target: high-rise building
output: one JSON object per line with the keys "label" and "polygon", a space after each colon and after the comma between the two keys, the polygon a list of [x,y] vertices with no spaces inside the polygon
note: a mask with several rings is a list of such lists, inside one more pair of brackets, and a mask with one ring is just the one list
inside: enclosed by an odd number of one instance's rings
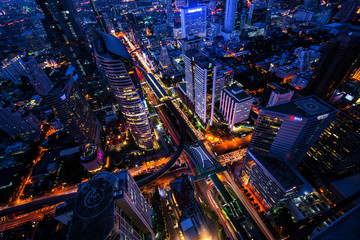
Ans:
{"label": "high-rise building", "polygon": [[252,98],[239,87],[241,86],[234,84],[224,88],[221,92],[220,103],[220,107],[219,109],[228,123],[230,130],[233,131],[234,129],[234,125],[248,119],[251,110],[252,102]]}
{"label": "high-rise building", "polygon": [[182,34],[182,38],[186,38],[189,34],[194,34],[195,36],[202,37],[206,37],[206,22],[207,10],[206,6],[196,6],[198,7],[188,8],[183,8],[179,11],[181,11],[181,22]]}
{"label": "high-rise building", "polygon": [[16,85],[18,85],[22,83],[21,77],[24,76],[26,76],[25,70],[25,66],[24,66],[20,56],[16,56],[11,59],[6,59],[6,60],[2,62],[2,66],[1,69],[5,77],[10,80]]}
{"label": "high-rise building", "polygon": [[22,35],[27,43],[31,51],[35,52],[42,51],[45,49],[44,45],[42,41],[36,32],[32,30],[31,30],[23,33]]}
{"label": "high-rise building", "polygon": [[310,96],[279,104],[261,109],[256,122],[255,130],[252,137],[249,148],[253,152],[259,151],[272,154],[276,156],[287,160],[294,167],[298,166],[308,150],[312,147],[324,130],[334,118],[337,110],[315,96]]}
{"label": "high-rise building", "polygon": [[172,0],[166,0],[166,6],[167,18],[167,22],[170,27],[174,27],[174,15],[172,5]]}
{"label": "high-rise building", "polygon": [[232,32],[235,28],[235,24],[236,12],[237,8],[238,0],[227,0],[226,3],[225,11],[224,30],[229,33]]}
{"label": "high-rise building", "polygon": [[305,183],[295,170],[290,166],[283,159],[266,154],[248,151],[245,158],[240,177],[241,177],[242,184],[249,188],[267,211],[269,211],[278,204],[284,204],[293,197],[304,187]]}
{"label": "high-rise building", "polygon": [[360,2],[356,0],[347,0],[343,2],[340,9],[335,16],[335,18],[340,20],[342,22],[349,22],[353,21],[356,16],[358,10],[360,6]]}
{"label": "high-rise building", "polygon": [[294,93],[294,91],[280,87],[278,84],[274,83],[269,83],[268,85],[267,83],[267,88],[271,91],[269,99],[267,106],[272,106],[281,103],[290,101]]}
{"label": "high-rise building", "polygon": [[359,58],[360,48],[360,41],[357,33],[355,36],[351,35],[349,36],[341,35],[336,38],[329,41],[316,66],[313,74],[312,78],[307,87],[310,93],[312,93],[322,98],[328,98],[337,88],[341,86],[346,75],[352,72],[354,65],[353,63]]}
{"label": "high-rise building", "polygon": [[44,28],[51,43],[54,48],[61,48],[64,52],[66,56],[71,63],[81,75],[79,76],[84,76],[85,74],[83,63],[88,54],[86,43],[80,27],[80,20],[72,0],[35,0],[40,7],[45,17],[42,21]]}
{"label": "high-rise building", "polygon": [[147,115],[139,79],[130,55],[121,41],[113,36],[102,32],[98,30],[94,30],[92,36],[95,55],[99,66],[103,72],[110,85],[112,90],[119,105],[120,110],[125,117],[126,121],[138,147],[145,150],[149,150],[153,149],[153,142],[151,128]]}
{"label": "high-rise building", "polygon": [[62,124],[79,144],[96,143],[99,141],[99,136],[101,131],[101,127],[95,115],[92,111],[84,96],[78,87],[77,79],[77,75],[71,77],[69,81],[58,81],[50,92],[42,96],[47,106],[54,110],[58,119],[59,119]]}
{"label": "high-rise building", "polygon": [[195,105],[195,112],[203,124],[207,124],[208,119],[211,125],[213,121],[214,108],[216,83],[218,77],[222,77],[217,74],[217,70],[216,63],[203,53],[196,49],[191,49],[185,53],[184,57],[185,67],[186,90],[189,100]]}
{"label": "high-rise building", "polygon": [[102,172],[96,175],[89,181],[79,184],[75,199],[70,199],[56,208],[55,219],[65,224],[69,224],[68,237],[69,240],[91,239],[127,239],[140,240],[155,239],[152,227],[150,211],[150,206],[127,169],[113,174],[106,172]]}
{"label": "high-rise building", "polygon": [[36,60],[36,59],[30,56],[26,56],[22,58],[22,59],[24,66],[25,66],[27,75],[31,84],[39,94],[45,94],[49,92],[52,89],[53,85],[51,81]]}
{"label": "high-rise building", "polygon": [[247,25],[252,25],[252,23],[261,22],[265,23],[266,18],[267,14],[267,6],[266,2],[263,2],[255,0],[256,1],[252,2],[249,8],[248,18],[247,23]]}
{"label": "high-rise building", "polygon": [[246,17],[246,13],[245,9],[243,9],[241,14],[240,17],[240,36],[241,40],[245,40],[244,39],[246,35],[245,29]]}
{"label": "high-rise building", "polygon": [[2,101],[0,104],[0,129],[13,138],[35,138],[39,135],[41,128],[41,122],[29,111],[6,101]]}
{"label": "high-rise building", "polygon": [[360,171],[360,122],[355,114],[354,116],[351,108],[347,112],[338,112],[335,118],[320,136],[318,140],[308,152],[304,159],[304,164],[312,171],[317,173],[313,175],[318,179],[318,183],[329,183],[343,177]]}

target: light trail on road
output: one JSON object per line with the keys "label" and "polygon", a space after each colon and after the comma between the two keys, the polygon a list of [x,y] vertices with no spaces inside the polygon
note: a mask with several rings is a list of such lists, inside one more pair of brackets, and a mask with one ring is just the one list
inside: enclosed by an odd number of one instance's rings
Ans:
{"label": "light trail on road", "polygon": [[269,240],[274,240],[276,239],[268,229],[261,219],[256,211],[246,198],[238,189],[239,189],[237,185],[228,172],[224,172],[220,174],[225,177],[226,181],[231,187],[234,191],[238,198],[246,209],[260,229],[266,237]]}

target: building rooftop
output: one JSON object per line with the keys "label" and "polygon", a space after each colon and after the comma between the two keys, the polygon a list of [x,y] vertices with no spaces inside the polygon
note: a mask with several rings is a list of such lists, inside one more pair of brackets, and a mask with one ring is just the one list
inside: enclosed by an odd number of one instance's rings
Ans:
{"label": "building rooftop", "polygon": [[105,172],[100,173],[87,182],[80,184],[75,200],[74,211],[69,232],[70,239],[105,239],[114,227],[114,202],[123,196],[123,192],[122,189],[126,189],[127,174],[125,170],[114,174],[112,174]]}
{"label": "building rooftop", "polygon": [[192,58],[194,62],[203,69],[207,69],[211,67],[212,65],[215,66],[216,64],[206,55],[197,49],[191,49],[187,51],[186,51],[185,55],[187,55],[191,60]]}
{"label": "building rooftop", "polygon": [[94,41],[94,45],[97,53],[107,58],[112,58],[116,59],[120,56],[132,62],[131,57],[122,41],[112,35],[103,32],[97,29],[92,32]]}
{"label": "building rooftop", "polygon": [[278,158],[270,156],[270,155],[259,153],[249,153],[251,154],[255,157],[258,162],[274,177],[278,183],[282,185],[285,189],[286,190],[288,190],[294,187],[301,186],[305,184],[293,168],[289,166],[286,162]]}
{"label": "building rooftop", "polygon": [[359,227],[360,211],[360,205],[357,205],[357,206],[342,216],[329,226],[319,233],[315,235],[312,239],[313,240],[334,240],[343,239],[352,240],[356,240],[360,239],[360,231],[358,231]]}
{"label": "building rooftop", "polygon": [[357,175],[354,175],[340,179],[336,181],[332,182],[332,185],[343,195],[345,196],[343,197],[349,198],[350,197],[359,191],[360,191],[360,174],[355,174]]}
{"label": "building rooftop", "polygon": [[224,91],[236,101],[239,102],[241,102],[245,100],[251,99],[251,97],[244,91],[243,90],[238,84],[233,84],[229,86],[224,88]]}
{"label": "building rooftop", "polygon": [[284,88],[275,83],[271,83],[267,84],[267,87],[271,88],[275,93],[279,94],[283,94],[291,92],[291,90],[289,89]]}
{"label": "building rooftop", "polygon": [[263,110],[276,112],[291,115],[307,118],[313,117],[322,114],[326,114],[330,113],[337,112],[337,110],[317,97],[315,96],[310,96],[308,97],[302,98],[287,102],[264,108],[263,109]]}

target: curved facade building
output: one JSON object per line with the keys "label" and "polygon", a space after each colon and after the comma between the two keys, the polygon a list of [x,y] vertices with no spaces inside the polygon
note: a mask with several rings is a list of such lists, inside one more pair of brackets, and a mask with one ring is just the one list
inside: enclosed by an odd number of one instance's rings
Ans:
{"label": "curved facade building", "polygon": [[93,33],[93,46],[98,65],[100,66],[114,93],[120,109],[125,118],[128,125],[138,147],[145,150],[149,150],[153,149],[153,142],[150,124],[147,115],[139,80],[137,75],[130,55],[127,51],[122,41],[109,34],[104,33],[96,29]]}

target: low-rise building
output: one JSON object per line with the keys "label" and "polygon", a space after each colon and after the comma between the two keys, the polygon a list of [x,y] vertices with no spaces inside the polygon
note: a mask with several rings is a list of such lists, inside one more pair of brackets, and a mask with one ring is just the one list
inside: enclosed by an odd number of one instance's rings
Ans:
{"label": "low-rise building", "polygon": [[271,89],[271,92],[269,100],[267,106],[272,106],[281,103],[285,102],[290,101],[294,93],[295,92],[289,89],[286,89],[282,87],[275,83],[271,83],[266,86],[270,89]]}

